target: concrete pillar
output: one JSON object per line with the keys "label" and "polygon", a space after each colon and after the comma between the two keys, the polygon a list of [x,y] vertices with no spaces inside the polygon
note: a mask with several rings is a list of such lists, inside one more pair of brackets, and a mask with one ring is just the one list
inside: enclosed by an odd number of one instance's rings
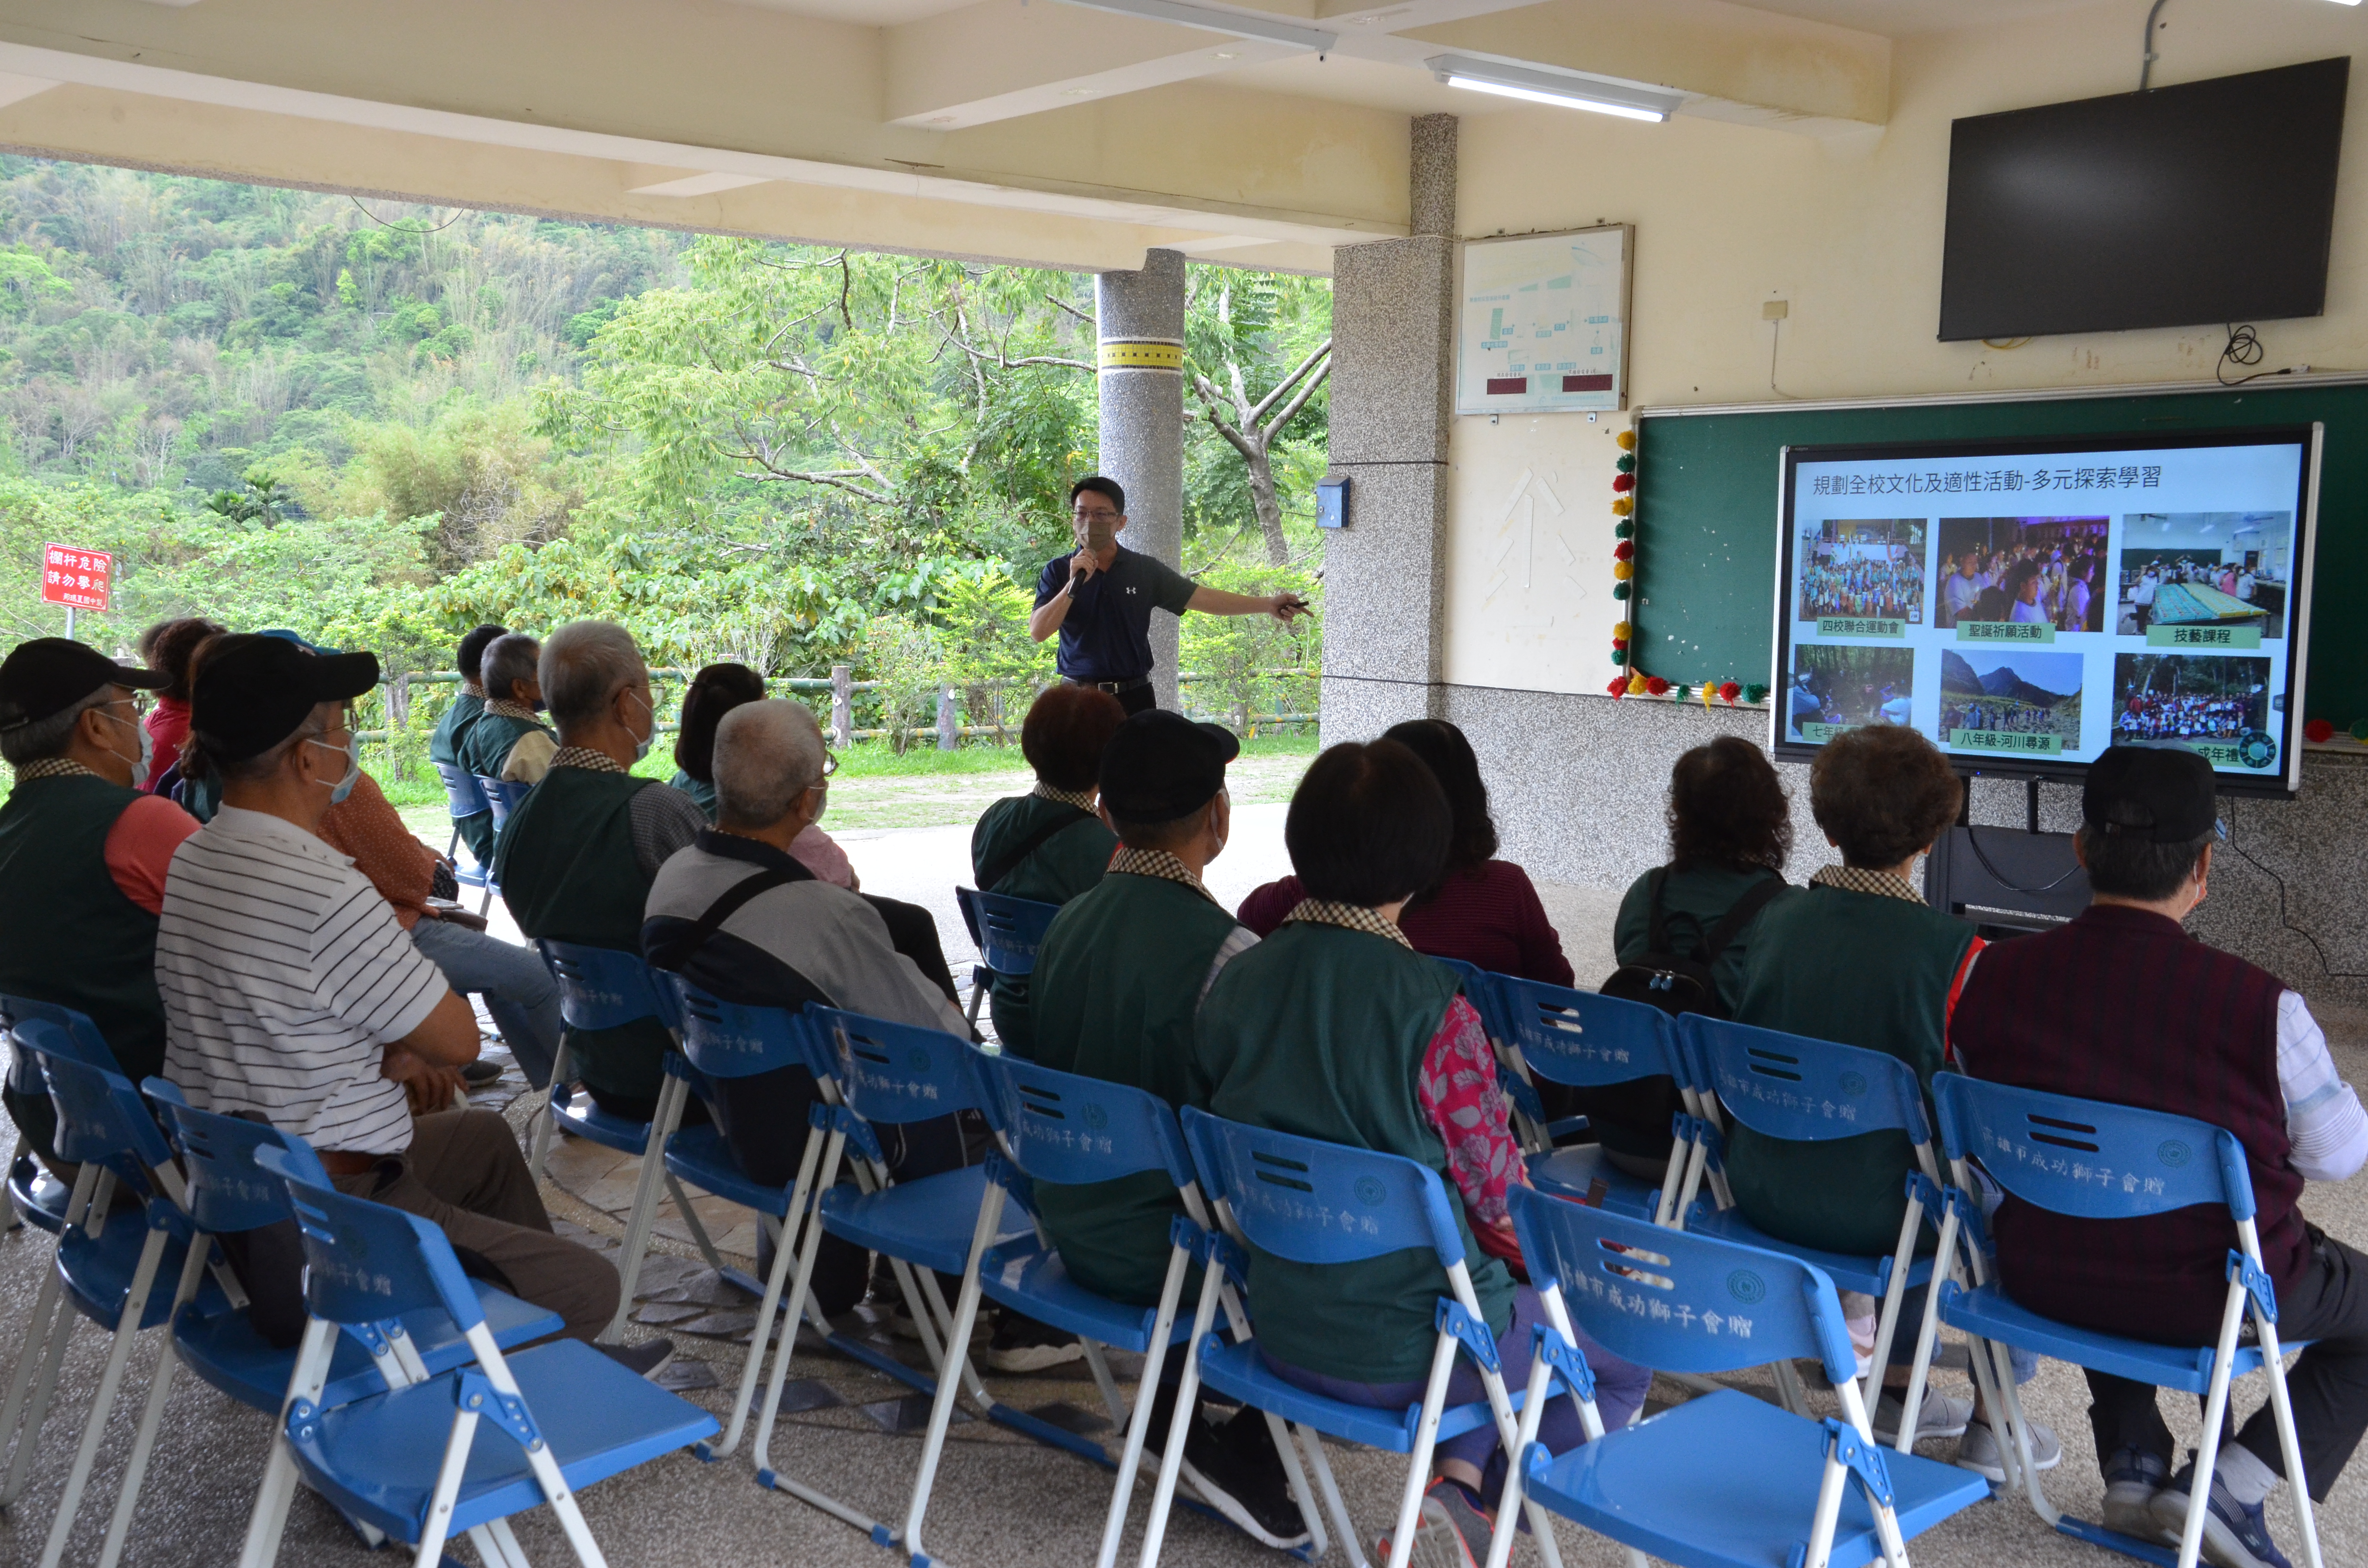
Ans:
{"label": "concrete pillar", "polygon": [[1410,237],[1338,248],[1334,274],[1334,350],[1330,409],[1330,468],[1350,479],[1349,526],[1327,541],[1321,728],[1325,743],[1370,738],[1395,722],[1441,714],[1445,531],[1448,500],[1448,439],[1452,394],[1453,265],[1457,119],[1436,114],[1411,122]]}
{"label": "concrete pillar", "polygon": [[[1182,362],[1186,288],[1185,257],[1178,250],[1147,250],[1143,270],[1098,273],[1096,290],[1099,329],[1099,472],[1118,481],[1126,492],[1128,523],[1121,544],[1180,569],[1183,393]],[[1158,704],[1178,710],[1177,619],[1156,611],[1149,627]]]}

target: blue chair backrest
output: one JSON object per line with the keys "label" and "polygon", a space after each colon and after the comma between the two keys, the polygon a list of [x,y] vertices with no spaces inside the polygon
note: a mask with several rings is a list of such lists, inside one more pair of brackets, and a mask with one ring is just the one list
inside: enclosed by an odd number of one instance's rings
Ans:
{"label": "blue chair backrest", "polygon": [[201,1231],[221,1234],[256,1229],[291,1216],[285,1182],[256,1166],[255,1152],[264,1146],[284,1151],[290,1164],[317,1185],[329,1186],[329,1179],[310,1145],[263,1122],[202,1110],[189,1105],[177,1085],[153,1076],[140,1085],[146,1097],[164,1113],[184,1163],[187,1178],[186,1209]]}
{"label": "blue chair backrest", "polygon": [[480,814],[491,809],[489,801],[476,778],[459,767],[438,762],[434,765],[447,794],[448,814],[455,819]]}
{"label": "blue chair backrest", "polygon": [[1681,1078],[1685,1072],[1669,1016],[1647,1005],[1506,975],[1492,976],[1505,1010],[1508,1042],[1518,1046],[1532,1074],[1561,1085],[1586,1086],[1611,1085],[1661,1074]]}
{"label": "blue chair backrest", "polygon": [[1061,909],[1060,905],[957,887],[955,893],[986,966],[1000,975],[1018,976],[1030,974],[1043,934]]}
{"label": "blue chair backrest", "polygon": [[1404,1157],[1258,1129],[1186,1108],[1179,1119],[1204,1191],[1228,1202],[1245,1237],[1269,1255],[1309,1265],[1353,1262],[1417,1246],[1434,1249],[1444,1268],[1464,1257],[1461,1233],[1438,1172]]}
{"label": "blue chair backrest", "polygon": [[809,1005],[805,1014],[814,1033],[817,1059],[836,1080],[848,1107],[867,1122],[901,1123],[922,1120],[976,1107],[973,1084],[963,1058],[970,1042],[943,1030],[893,1022],[842,1010]]}
{"label": "blue chair backrest", "polygon": [[533,787],[525,783],[506,781],[476,775],[473,779],[493,813],[497,833]]}
{"label": "blue chair backrest", "polygon": [[2243,1146],[2232,1133],[2200,1119],[1944,1074],[1936,1075],[1933,1089],[1945,1150],[1952,1160],[1974,1156],[2014,1197],[2056,1213],[2089,1219],[2135,1218],[2200,1204],[2226,1205],[2237,1221],[2253,1217],[2254,1197]]}
{"label": "blue chair backrest", "polygon": [[655,1016],[671,1028],[678,1023],[672,986],[662,983],[639,953],[551,939],[539,939],[536,944],[561,987],[563,1017],[570,1028],[591,1030],[616,1028]]}
{"label": "blue chair backrest", "polygon": [[963,1053],[980,1106],[992,1126],[1004,1135],[1015,1163],[1032,1179],[1079,1186],[1158,1169],[1181,1189],[1194,1179],[1175,1113],[1160,1096],[1133,1086],[1050,1070],[1008,1055],[988,1053],[973,1046]]}
{"label": "blue chair backrest", "polygon": [[1533,1283],[1556,1282],[1576,1323],[1615,1355],[1661,1370],[1704,1375],[1804,1357],[1817,1358],[1836,1383],[1854,1377],[1855,1358],[1834,1286],[1822,1270],[1785,1255],[1668,1228],[1516,1187],[1509,1193],[1511,1213]]}
{"label": "blue chair backrest", "polygon": [[171,1159],[170,1146],[135,1088],[118,1072],[86,1063],[64,1030],[47,1021],[28,1019],[14,1031],[19,1046],[39,1058],[60,1123],[54,1143],[61,1158],[77,1163],[102,1162],[124,1176],[165,1165]]}
{"label": "blue chair backrest", "polygon": [[63,1040],[53,1040],[51,1054],[71,1054],[86,1064],[113,1072],[120,1072],[119,1063],[94,1020],[85,1014],[65,1006],[12,994],[0,994],[0,1021],[5,1021],[12,1030],[24,1022],[40,1021],[54,1025],[64,1035]]}
{"label": "blue chair backrest", "polygon": [[1736,1120],[1767,1136],[1799,1142],[1827,1141],[1883,1130],[1904,1131],[1916,1144],[1930,1143],[1930,1132],[1916,1073],[1904,1062],[1886,1053],[1690,1014],[1678,1020],[1679,1033],[1698,1057],[1703,1080]]}
{"label": "blue chair backrest", "polygon": [[1506,979],[1468,961],[1434,955],[1434,959],[1456,975],[1462,993],[1480,1016],[1486,1031],[1493,1040],[1510,1042],[1510,1027],[1503,992],[1497,982]]}
{"label": "blue chair backrest", "polygon": [[484,1321],[483,1308],[442,1232],[429,1221],[376,1203],[343,1195],[302,1170],[288,1150],[265,1144],[254,1151],[256,1165],[285,1182],[306,1256],[305,1299],[313,1316],[341,1324],[370,1324],[428,1307],[441,1307],[464,1332]]}
{"label": "blue chair backrest", "polygon": [[740,1077],[787,1067],[814,1065],[812,1031],[803,1015],[780,1007],[751,1006],[723,1001],[677,975],[659,971],[659,984],[672,987],[678,1006],[683,1051],[693,1066],[711,1078]]}

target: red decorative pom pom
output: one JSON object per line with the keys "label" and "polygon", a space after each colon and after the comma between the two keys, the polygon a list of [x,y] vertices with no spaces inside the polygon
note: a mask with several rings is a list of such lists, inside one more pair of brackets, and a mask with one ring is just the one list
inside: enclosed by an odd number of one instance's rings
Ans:
{"label": "red decorative pom pom", "polygon": [[2306,740],[2315,744],[2322,744],[2331,739],[2336,731],[2332,722],[2322,719],[2313,719],[2306,722],[2304,733]]}
{"label": "red decorative pom pom", "polygon": [[1608,685],[1607,689],[1608,693],[1615,698],[1625,697],[1628,686],[1628,677],[1623,674],[1613,678]]}
{"label": "red decorative pom pom", "polygon": [[1612,552],[1614,560],[1624,561],[1628,560],[1634,555],[1634,544],[1632,540],[1622,540],[1615,547]]}
{"label": "red decorative pom pom", "polygon": [[1635,483],[1634,474],[1622,473],[1616,474],[1612,482],[1612,487],[1616,493],[1625,493],[1633,489]]}
{"label": "red decorative pom pom", "polygon": [[1718,688],[1718,694],[1722,699],[1730,704],[1734,703],[1740,695],[1742,688],[1739,683],[1730,680],[1721,684]]}
{"label": "red decorative pom pom", "polygon": [[1615,652],[1624,652],[1629,646],[1627,640],[1615,638],[1612,644]]}
{"label": "red decorative pom pom", "polygon": [[1656,697],[1666,695],[1669,688],[1669,682],[1663,677],[1650,676],[1646,682],[1646,689],[1649,694]]}

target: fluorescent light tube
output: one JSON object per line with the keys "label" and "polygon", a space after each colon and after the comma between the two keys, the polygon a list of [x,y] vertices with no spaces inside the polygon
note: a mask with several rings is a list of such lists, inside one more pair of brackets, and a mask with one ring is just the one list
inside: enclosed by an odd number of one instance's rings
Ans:
{"label": "fluorescent light tube", "polygon": [[1282,43],[1317,53],[1328,53],[1338,42],[1338,33],[1249,14],[1212,8],[1178,0],[1065,0],[1069,4],[1100,11],[1167,22],[1236,37]]}
{"label": "fluorescent light tube", "polygon": [[1662,122],[1684,102],[1683,95],[1530,67],[1511,65],[1446,54],[1425,62],[1439,81],[1458,87],[1532,102],[1570,108],[1650,122]]}

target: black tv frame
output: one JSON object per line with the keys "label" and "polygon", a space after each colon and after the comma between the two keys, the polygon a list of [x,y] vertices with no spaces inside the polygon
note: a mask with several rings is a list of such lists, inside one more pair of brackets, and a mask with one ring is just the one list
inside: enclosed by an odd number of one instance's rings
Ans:
{"label": "black tv frame", "polygon": [[[1996,456],[2300,444],[2305,449],[2295,505],[2294,579],[2287,608],[2289,642],[2279,774],[2260,776],[2214,772],[2217,790],[2226,794],[2292,799],[2300,790],[2305,699],[2324,424],[2313,424],[2178,433],[2115,432],[2083,437],[1787,446],[1781,449],[1769,743],[1770,754],[1780,761],[1809,762],[1821,747],[1784,739],[1785,687],[1792,641],[1791,598],[1796,535],[1794,504],[1796,470],[1801,462],[1874,460],[1912,457],[1940,460]],[[1982,762],[1976,766],[1956,754],[1948,754],[1953,767],[1969,778],[2038,778],[2075,782],[2085,778],[2089,762]]]}

